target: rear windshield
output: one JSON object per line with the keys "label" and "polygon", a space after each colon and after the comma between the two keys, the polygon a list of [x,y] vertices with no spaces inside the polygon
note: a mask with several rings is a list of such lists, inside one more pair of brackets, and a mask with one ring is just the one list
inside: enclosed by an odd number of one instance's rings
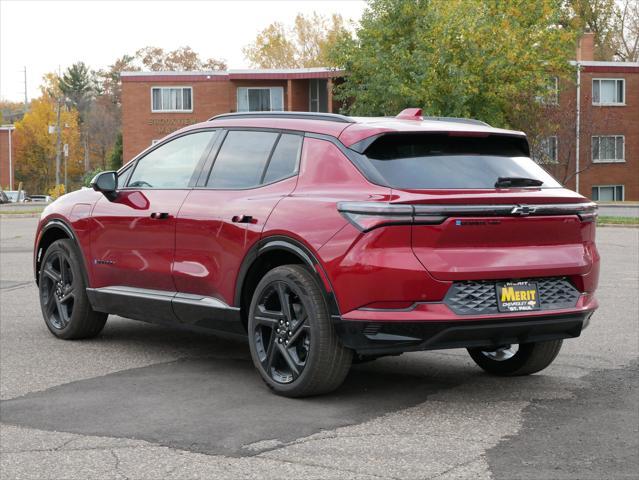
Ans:
{"label": "rear windshield", "polygon": [[365,159],[391,187],[401,189],[492,189],[500,177],[528,178],[543,181],[541,188],[560,188],[561,186],[550,174],[529,158],[528,145],[524,138],[503,136],[473,137],[450,136],[439,134],[389,134],[381,137],[371,144],[364,153]]}

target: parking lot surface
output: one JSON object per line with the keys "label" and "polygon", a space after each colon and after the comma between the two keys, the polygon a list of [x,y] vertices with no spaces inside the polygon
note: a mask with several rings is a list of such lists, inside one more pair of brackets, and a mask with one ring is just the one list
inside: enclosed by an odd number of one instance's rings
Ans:
{"label": "parking lot surface", "polygon": [[246,343],[112,317],[99,337],[86,341],[59,341],[49,334],[41,317],[31,260],[36,218],[0,218],[0,478],[101,479],[212,478],[327,478],[538,479],[635,478],[639,467],[639,382],[637,361],[639,349],[639,228],[599,228],[598,240],[602,261],[598,311],[580,338],[567,341],[555,363],[539,374],[511,379],[490,377],[477,368],[463,350],[413,353],[354,366],[343,387],[328,396],[300,400],[286,399],[270,394],[253,369]]}

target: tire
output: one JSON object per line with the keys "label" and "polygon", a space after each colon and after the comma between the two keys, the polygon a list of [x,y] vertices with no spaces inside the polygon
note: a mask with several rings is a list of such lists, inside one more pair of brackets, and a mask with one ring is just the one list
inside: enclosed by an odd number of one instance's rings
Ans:
{"label": "tire", "polygon": [[274,268],[265,275],[257,286],[250,305],[248,327],[251,355],[255,366],[267,386],[277,394],[289,397],[301,397],[323,394],[333,391],[342,384],[350,368],[353,353],[341,344],[335,332],[322,289],[310,271],[301,265],[286,265]]}
{"label": "tire", "polygon": [[54,242],[46,251],[42,260],[39,278],[39,295],[42,312],[45,323],[52,334],[59,338],[69,340],[95,337],[101,332],[106,322],[108,314],[94,311],[91,307],[86,292],[86,284],[81,260],[74,243],[66,238]]}
{"label": "tire", "polygon": [[553,341],[519,344],[518,349],[514,355],[504,354],[504,352],[510,352],[510,346],[492,351],[487,351],[481,348],[475,348],[467,349],[470,355],[477,365],[490,374],[501,376],[518,376],[529,375],[541,371],[550,365],[558,355],[562,345],[562,340],[553,340]]}

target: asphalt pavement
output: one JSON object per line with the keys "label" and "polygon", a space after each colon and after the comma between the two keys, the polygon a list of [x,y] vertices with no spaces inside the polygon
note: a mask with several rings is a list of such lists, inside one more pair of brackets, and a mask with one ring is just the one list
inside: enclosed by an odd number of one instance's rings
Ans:
{"label": "asphalt pavement", "polygon": [[31,254],[36,218],[0,218],[0,478],[54,479],[263,478],[460,479],[635,479],[639,470],[639,397],[638,380],[639,324],[639,228],[600,228],[597,235],[603,266],[598,294],[601,306],[580,338],[566,341],[555,363],[534,376],[505,379],[490,377],[477,368],[463,350],[413,353],[354,366],[343,387],[331,395],[301,400],[286,399],[271,395],[252,368],[246,343],[111,316],[101,336],[87,341],[60,341],[51,336],[41,318],[32,271]]}

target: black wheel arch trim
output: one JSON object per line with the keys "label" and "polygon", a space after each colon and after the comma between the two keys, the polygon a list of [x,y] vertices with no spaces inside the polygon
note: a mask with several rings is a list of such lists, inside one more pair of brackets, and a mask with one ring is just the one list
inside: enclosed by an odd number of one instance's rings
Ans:
{"label": "black wheel arch trim", "polygon": [[86,286],[88,287],[89,285],[88,271],[85,259],[76,234],[72,227],[68,225],[65,221],[59,218],[55,218],[50,220],[42,227],[40,237],[34,253],[34,276],[37,285],[39,282],[39,269],[44,253],[40,253],[42,241],[45,236],[46,232],[54,228],[62,230],[75,245],[80,258],[81,264],[80,266]]}
{"label": "black wheel arch trim", "polygon": [[[242,299],[242,292],[247,275],[250,269],[261,255],[273,250],[282,250],[291,253],[300,259],[302,263],[308,266],[316,277],[326,296],[330,314],[333,316],[340,316],[339,309],[332,285],[328,276],[325,270],[313,252],[305,245],[299,241],[287,236],[281,235],[276,235],[263,238],[254,244],[245,256],[240,268],[237,278],[234,299],[234,305],[240,308]],[[328,282],[329,288],[325,287]]]}

